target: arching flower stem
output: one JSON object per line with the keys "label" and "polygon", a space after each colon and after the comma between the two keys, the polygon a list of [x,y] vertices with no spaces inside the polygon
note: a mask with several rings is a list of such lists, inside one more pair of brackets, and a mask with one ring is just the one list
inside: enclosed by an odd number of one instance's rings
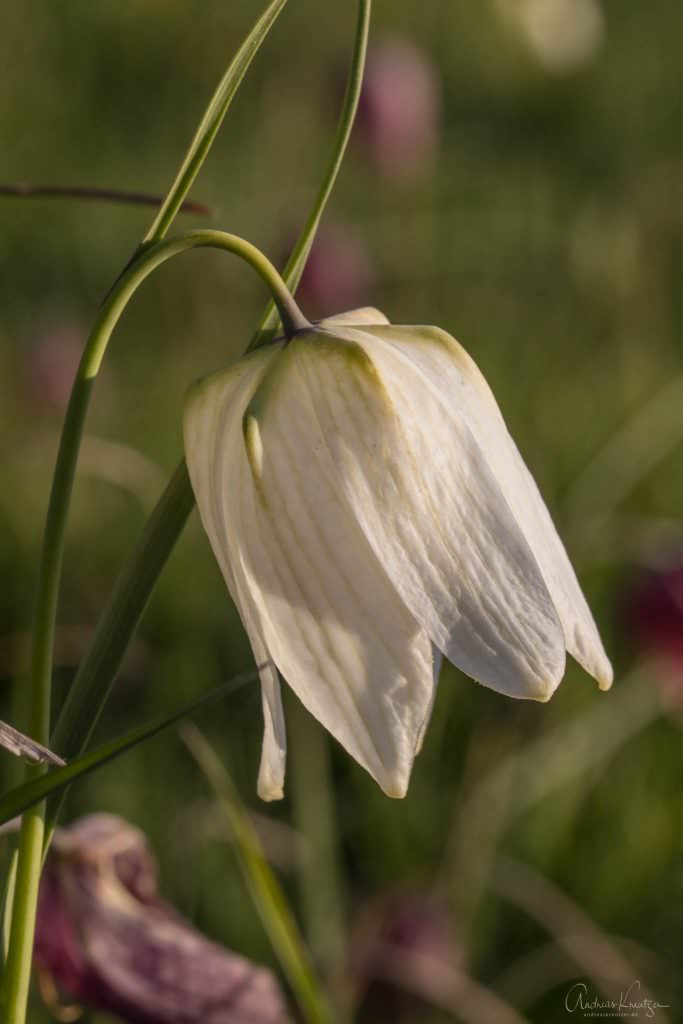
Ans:
{"label": "arching flower stem", "polygon": [[[137,289],[154,270],[172,257],[192,248],[215,248],[237,255],[251,266],[266,284],[278,309],[287,338],[310,327],[278,272],[257,248],[240,237],[218,230],[200,230],[186,233],[148,247],[122,275],[103,303],[84,350],[73,387],[62,432],[49,503],[36,591],[28,698],[29,713],[28,734],[38,742],[48,745],[50,729],[54,636],[69,507],[83,429],[92,391],[109,339],[125,308]],[[32,954],[38,889],[45,834],[45,805],[41,804],[26,812],[22,820],[15,902],[6,972],[6,1024],[23,1024],[29,974],[28,966]],[[27,778],[43,771],[39,764],[27,770]]]}

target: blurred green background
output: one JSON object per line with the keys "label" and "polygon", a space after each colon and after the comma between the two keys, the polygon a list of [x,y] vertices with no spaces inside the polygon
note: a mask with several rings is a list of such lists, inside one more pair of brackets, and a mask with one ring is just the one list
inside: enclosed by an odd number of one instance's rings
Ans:
{"label": "blurred green background", "polygon": [[[291,701],[288,797],[281,805],[259,805],[254,792],[262,728],[257,687],[249,687],[196,720],[223,757],[256,820],[317,956],[333,976],[352,947],[359,1020],[468,1020],[456,992],[427,980],[421,1002],[407,1002],[398,990],[362,993],[368,974],[361,937],[395,912],[416,906],[447,921],[446,962],[538,1024],[568,1019],[564,993],[579,978],[599,992],[638,980],[669,1008],[656,1019],[683,1020],[683,811],[680,758],[683,669],[646,661],[626,611],[638,571],[676,558],[681,549],[683,374],[680,258],[683,251],[683,6],[676,0],[481,0],[376,0],[372,42],[401,37],[417,48],[434,88],[432,151],[408,175],[386,175],[362,130],[354,138],[325,221],[331,253],[341,237],[352,266],[343,296],[310,282],[301,302],[314,315],[337,312],[336,299],[378,305],[395,322],[436,323],[457,336],[481,365],[565,539],[616,667],[615,688],[606,696],[573,664],[550,706],[509,702],[445,667],[431,725],[406,800],[392,803]],[[0,47],[0,179],[164,192],[225,65],[253,22],[260,5],[240,0],[189,5],[174,0],[53,4],[27,0],[4,11]],[[94,398],[73,507],[58,637],[59,687],[68,684],[126,554],[180,454],[183,391],[195,377],[240,355],[264,303],[263,287],[250,271],[220,254],[196,251],[162,268],[135,297],[114,338]],[[147,227],[153,211],[109,204],[0,198],[0,371],[4,384],[0,415],[0,717],[17,722],[40,537],[67,384],[99,301]],[[214,225],[245,235],[281,265],[321,176],[333,133],[352,41],[353,4],[291,0],[246,77],[192,195],[215,209]],[[160,860],[162,893],[209,936],[266,964],[274,958],[243,885],[206,782],[177,736],[169,732],[73,788],[65,816],[107,809],[144,828]],[[250,664],[249,647],[194,514],[153,598],[98,734],[108,737],[199,693]],[[316,825],[320,806],[333,813],[333,846]],[[3,785],[12,783],[16,765],[2,754]],[[408,929],[407,949],[420,951],[419,928]],[[503,1021],[486,1003],[478,1020]],[[178,229],[205,222],[185,215]]]}

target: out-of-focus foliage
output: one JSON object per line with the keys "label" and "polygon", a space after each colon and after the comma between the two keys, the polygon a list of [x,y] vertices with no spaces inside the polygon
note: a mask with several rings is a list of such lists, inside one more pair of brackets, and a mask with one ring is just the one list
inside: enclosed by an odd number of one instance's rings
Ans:
{"label": "out-of-focus foliage", "polygon": [[35,960],[44,986],[52,982],[86,1005],[91,1005],[139,1024],[175,1024],[180,1020],[192,1024],[220,1024],[228,1019],[237,1024],[286,1024],[288,1016],[279,987],[272,975],[229,951],[207,941],[158,896],[155,862],[142,834],[114,815],[94,814],[79,819],[69,828],[57,831],[41,882],[36,933]]}
{"label": "out-of-focus foliage", "polygon": [[[681,254],[683,250],[682,7],[678,0],[481,0],[376,0],[373,39],[419,49],[434,125],[422,166],[389,176],[360,124],[328,214],[328,241],[353,239],[338,257],[357,304],[372,302],[397,322],[436,322],[457,336],[481,365],[558,522],[615,662],[615,688],[603,696],[573,664],[551,705],[513,704],[445,668],[430,729],[405,802],[389,802],[358,768],[332,748],[330,773],[304,770],[313,749],[325,759],[316,724],[302,718],[290,756],[303,762],[283,806],[257,806],[254,789],[261,733],[258,691],[243,691],[199,720],[253,807],[296,910],[311,920],[317,944],[326,919],[342,946],[402,892],[418,893],[451,922],[454,953],[447,984],[402,973],[427,999],[402,1003],[406,1020],[443,1020],[467,998],[489,1008],[472,1019],[492,1020],[491,992],[539,1024],[564,1018],[565,992],[580,978],[597,994],[640,980],[676,1020],[683,1010],[683,811],[680,782],[681,717],[674,701],[660,707],[655,669],[641,668],[627,594],[638,569],[661,564],[683,547]],[[178,0],[52,4],[29,1],[7,7],[0,36],[0,179],[164,191],[220,74],[254,19],[254,5],[243,0],[186,5]],[[266,299],[257,279],[222,254],[185,255],[156,274],[135,298],[113,341],[94,399],[71,520],[57,653],[60,687],[66,684],[88,640],[117,569],[181,452],[180,409],[189,381],[240,354]],[[0,718],[20,723],[22,675],[38,546],[64,399],[72,368],[99,301],[151,220],[152,211],[89,203],[0,199],[0,466]],[[193,193],[216,209],[215,225],[243,234],[281,261],[317,185],[330,143],[351,45],[351,5],[298,0],[288,6],[246,78]],[[68,798],[67,817],[98,810],[120,814],[145,829],[158,853],[164,892],[207,935],[259,962],[274,963],[205,783],[182,744],[166,734],[77,786]],[[110,736],[227,678],[251,662],[248,646],[195,516],[158,587],[98,735]],[[312,314],[334,313],[334,293],[315,294],[315,274],[306,298]],[[370,961],[353,965],[356,992],[376,991]],[[332,816],[330,828],[316,832],[302,808],[309,804]],[[311,913],[311,872],[318,879],[327,917]],[[17,767],[1,753],[2,783],[10,784]]]}

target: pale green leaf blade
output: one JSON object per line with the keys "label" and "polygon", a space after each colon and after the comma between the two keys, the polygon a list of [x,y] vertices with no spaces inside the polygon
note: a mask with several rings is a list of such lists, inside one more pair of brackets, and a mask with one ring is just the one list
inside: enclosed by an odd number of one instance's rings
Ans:
{"label": "pale green leaf blade", "polygon": [[[340,170],[354,123],[361,91],[365,67],[371,12],[371,0],[359,0],[353,54],[346,91],[329,160],[319,189],[302,230],[287,263],[282,275],[290,291],[294,292],[300,280],[321,219]],[[273,336],[279,321],[277,311],[272,300],[266,308],[249,345],[249,351],[265,343]]]}
{"label": "pale green leaf blade", "polygon": [[174,473],[151,515],[137,543],[122,566],[113,591],[98,624],[93,642],[80,664],[52,733],[50,746],[69,762],[83,753],[106,702],[132,635],[138,626],[156,583],[194,507],[194,501],[184,461]]}
{"label": "pale green leaf blade", "polygon": [[213,749],[199,730],[189,724],[181,731],[182,738],[201,769],[224,811],[234,837],[241,868],[254,903],[284,972],[296,996],[305,1019],[310,1024],[332,1024],[334,1018],[326,997],[314,973],[304,941],[284,893],[266,858],[249,816],[229,775]]}
{"label": "pale green leaf blade", "polygon": [[33,779],[9,791],[0,798],[0,824],[4,823],[52,794],[56,793],[71,783],[116,758],[192,713],[209,702],[224,696],[250,680],[257,678],[258,672],[252,671],[241,675],[203,695],[198,699],[172,712],[161,715],[84,755],[62,767]]}
{"label": "pale green leaf blade", "polygon": [[0,918],[0,945],[1,961],[3,965],[6,961],[9,948],[11,922],[14,904],[18,858],[17,850],[13,849],[3,888],[2,903]]}
{"label": "pale green leaf blade", "polygon": [[204,162],[234,96],[251,63],[285,4],[288,0],[273,0],[255,24],[235,56],[218,86],[207,108],[175,179],[154,221],[143,240],[143,245],[162,239],[171,225]]}

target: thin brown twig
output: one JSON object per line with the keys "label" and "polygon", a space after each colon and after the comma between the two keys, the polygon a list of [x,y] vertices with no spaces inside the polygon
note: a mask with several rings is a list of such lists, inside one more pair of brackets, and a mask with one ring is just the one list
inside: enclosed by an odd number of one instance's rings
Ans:
{"label": "thin brown twig", "polygon": [[[0,183],[0,196],[19,198],[50,198],[95,200],[145,206],[157,206],[161,204],[163,197],[156,194],[132,191],[85,186],[67,186],[38,184],[26,182]],[[208,205],[191,200],[185,200],[180,207],[180,212],[197,214],[213,218],[214,212]]]}

